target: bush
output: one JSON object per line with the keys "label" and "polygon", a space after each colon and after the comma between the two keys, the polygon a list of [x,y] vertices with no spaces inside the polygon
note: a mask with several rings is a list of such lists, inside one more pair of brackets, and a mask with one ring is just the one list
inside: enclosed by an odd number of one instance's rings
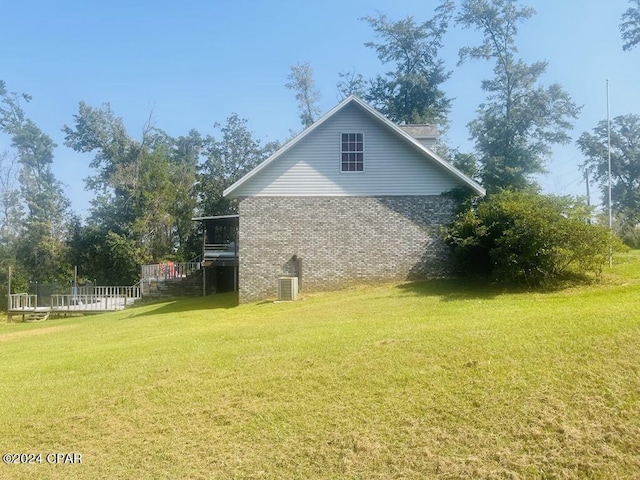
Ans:
{"label": "bush", "polygon": [[571,273],[599,275],[608,257],[611,242],[609,231],[603,227],[588,224],[590,213],[586,205],[570,197],[546,196],[534,193],[505,191],[486,198],[476,208],[460,214],[448,230],[446,240],[451,249],[455,269],[460,273],[486,275],[500,281],[538,286],[555,281]]}

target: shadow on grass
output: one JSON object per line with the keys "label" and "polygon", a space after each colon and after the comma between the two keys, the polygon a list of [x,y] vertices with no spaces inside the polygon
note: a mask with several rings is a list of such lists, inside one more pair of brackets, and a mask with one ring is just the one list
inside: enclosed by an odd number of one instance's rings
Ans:
{"label": "shadow on grass", "polygon": [[495,284],[483,279],[441,278],[437,279],[420,280],[400,285],[397,288],[407,293],[419,296],[428,296],[437,297],[445,301],[452,301],[474,299],[491,299],[503,294],[514,293],[522,293],[530,290],[519,287],[507,287]]}
{"label": "shadow on grass", "polygon": [[450,301],[470,299],[489,299],[506,294],[516,294],[533,293],[550,294],[574,287],[591,285],[597,280],[583,274],[575,274],[570,272],[552,282],[537,286],[532,286],[494,282],[486,278],[479,277],[473,278],[448,278],[420,280],[398,286],[398,288],[406,292],[421,296],[433,296],[438,297],[445,301]]}
{"label": "shadow on grass", "polygon": [[238,294],[232,292],[205,296],[203,297],[187,297],[169,300],[162,300],[152,301],[147,303],[143,302],[137,308],[145,308],[145,310],[140,312],[135,312],[136,308],[131,309],[132,317],[139,317],[153,315],[171,314],[189,311],[207,310],[228,309],[238,306]]}

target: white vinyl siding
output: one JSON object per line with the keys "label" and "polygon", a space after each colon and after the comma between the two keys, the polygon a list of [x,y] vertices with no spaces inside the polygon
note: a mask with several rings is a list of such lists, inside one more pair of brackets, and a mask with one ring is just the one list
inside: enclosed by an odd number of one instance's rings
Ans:
{"label": "white vinyl siding", "polygon": [[[251,178],[237,188],[231,197],[258,196],[365,196],[388,195],[436,195],[462,185],[462,181],[405,139],[394,132],[355,103],[351,103],[337,112],[316,129]],[[356,175],[344,175],[338,163],[341,158],[341,133],[361,132],[366,140],[366,169]]]}

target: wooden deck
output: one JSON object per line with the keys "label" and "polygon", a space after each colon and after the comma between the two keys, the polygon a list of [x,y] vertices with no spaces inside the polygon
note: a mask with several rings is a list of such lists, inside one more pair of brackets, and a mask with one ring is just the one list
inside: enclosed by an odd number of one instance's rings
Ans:
{"label": "wooden deck", "polygon": [[97,313],[111,312],[121,310],[134,303],[136,299],[141,298],[139,287],[96,287],[91,294],[51,295],[49,306],[39,306],[37,296],[25,293],[11,294],[9,299],[8,320],[10,324],[14,315],[21,315],[24,321],[28,316],[43,314]]}

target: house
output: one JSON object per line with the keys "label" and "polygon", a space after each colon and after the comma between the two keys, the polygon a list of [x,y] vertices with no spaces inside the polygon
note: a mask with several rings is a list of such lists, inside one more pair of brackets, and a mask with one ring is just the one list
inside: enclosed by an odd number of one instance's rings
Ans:
{"label": "house", "polygon": [[447,273],[447,249],[439,234],[440,228],[452,220],[455,205],[453,198],[442,194],[463,186],[478,195],[485,195],[484,189],[431,150],[437,132],[430,126],[397,126],[359,98],[351,95],[270,157],[224,191],[225,197],[239,199],[239,293],[241,302],[275,297],[280,276],[296,276],[303,291],[339,288],[348,284],[441,275]]}

